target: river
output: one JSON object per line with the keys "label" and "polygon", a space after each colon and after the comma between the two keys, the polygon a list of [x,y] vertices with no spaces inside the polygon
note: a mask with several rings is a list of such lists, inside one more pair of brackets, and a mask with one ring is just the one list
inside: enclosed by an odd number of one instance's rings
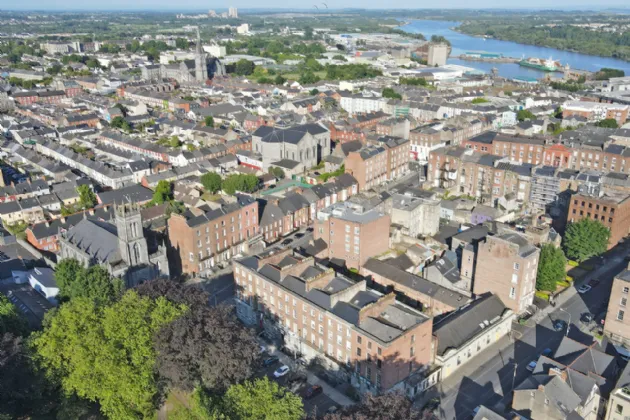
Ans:
{"label": "river", "polygon": [[[471,36],[459,33],[450,29],[459,25],[460,22],[423,20],[415,20],[399,28],[410,33],[421,33],[428,39],[433,35],[442,35],[452,43],[452,56],[458,56],[464,53],[474,51],[482,51],[492,53],[498,53],[508,57],[536,57],[546,59],[551,57],[555,60],[560,61],[562,65],[569,64],[571,68],[592,71],[596,71],[603,67],[614,68],[624,70],[626,75],[630,75],[630,62],[612,58],[595,56],[549,48],[522,44],[512,42]],[[447,63],[461,65],[478,69],[489,73],[493,67],[497,67],[500,75],[507,78],[539,79],[547,73],[533,69],[520,66],[514,63],[499,63],[479,62],[450,58]],[[553,73],[557,78],[561,73]]]}

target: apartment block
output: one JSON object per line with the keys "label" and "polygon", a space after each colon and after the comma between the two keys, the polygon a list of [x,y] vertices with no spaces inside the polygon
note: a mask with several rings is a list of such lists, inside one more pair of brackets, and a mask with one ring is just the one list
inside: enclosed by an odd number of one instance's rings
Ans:
{"label": "apartment block", "polygon": [[514,233],[507,233],[497,236],[487,236],[485,241],[479,243],[477,253],[475,275],[473,282],[473,292],[477,295],[489,292],[498,296],[505,305],[515,313],[520,313],[533,303],[539,255],[541,250],[530,244],[524,237]]}
{"label": "apartment block", "polygon": [[409,163],[410,157],[409,150],[410,140],[400,137],[385,136],[377,139],[375,144],[384,148],[387,156],[387,172],[386,174],[387,180],[391,180],[396,179],[408,173],[409,169]]}
{"label": "apartment block", "polygon": [[319,356],[335,367],[336,371],[361,391],[376,393],[409,387],[406,382],[411,375],[426,368],[431,361],[431,343],[432,321],[421,312],[397,301],[393,293],[384,295],[368,288],[365,281],[353,282],[329,269],[317,265],[311,257],[305,258],[292,254],[291,249],[244,258],[233,262],[237,296],[237,315],[246,322],[261,324],[269,334],[283,336],[286,346],[310,359]]}
{"label": "apartment block", "polygon": [[607,314],[604,326],[604,333],[611,338],[611,340],[617,343],[630,343],[630,312],[626,315],[628,311],[628,304],[630,297],[630,270],[626,269],[614,278],[609,300]]}
{"label": "apartment block", "polygon": [[178,257],[177,262],[182,273],[192,275],[197,274],[222,262],[230,260],[234,256],[248,249],[248,242],[259,234],[258,203],[253,197],[237,193],[235,202],[228,204],[224,204],[217,208],[211,208],[206,205],[196,208],[189,209],[182,214],[172,214],[168,221],[169,236],[172,248]]}
{"label": "apartment block", "polygon": [[345,260],[348,268],[358,269],[371,257],[384,253],[389,249],[389,239],[390,217],[376,210],[364,211],[362,206],[348,202],[339,202],[319,212],[314,225],[314,240],[321,239],[327,243],[327,253],[329,258],[335,258]]}
{"label": "apartment block", "polygon": [[580,193],[575,194],[571,197],[567,215],[567,222],[576,222],[585,218],[596,220],[600,222],[610,229],[609,249],[615,245],[630,232],[630,195],[613,191],[604,191],[600,187],[590,191],[585,188],[579,188]]}
{"label": "apartment block", "polygon": [[620,127],[627,120],[630,107],[629,105],[594,102],[580,101],[568,101],[563,106],[563,118],[567,118],[573,116],[579,116],[584,117],[589,121],[597,121],[605,119],[615,119]]}
{"label": "apartment block", "polygon": [[345,159],[345,171],[353,176],[357,179],[359,186],[359,190],[362,191],[380,185],[388,180],[388,155],[386,149],[381,146],[368,146],[356,151],[350,152]]}

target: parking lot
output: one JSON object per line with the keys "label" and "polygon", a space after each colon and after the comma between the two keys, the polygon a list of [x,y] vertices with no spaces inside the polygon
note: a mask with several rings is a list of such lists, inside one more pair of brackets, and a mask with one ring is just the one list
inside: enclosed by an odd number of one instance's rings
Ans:
{"label": "parking lot", "polygon": [[[300,369],[291,368],[287,374],[279,378],[274,377],[274,372],[284,364],[278,360],[268,366],[260,368],[256,375],[258,377],[266,376],[270,379],[289,389],[297,395],[301,396],[304,404],[304,410],[308,415],[315,414],[323,414],[333,406],[338,406],[335,402],[323,393],[309,398],[305,398],[305,392],[310,385],[306,382],[305,368],[298,365]],[[262,360],[265,360],[272,356],[276,355],[280,352],[276,350],[270,353],[266,352],[262,354]]]}

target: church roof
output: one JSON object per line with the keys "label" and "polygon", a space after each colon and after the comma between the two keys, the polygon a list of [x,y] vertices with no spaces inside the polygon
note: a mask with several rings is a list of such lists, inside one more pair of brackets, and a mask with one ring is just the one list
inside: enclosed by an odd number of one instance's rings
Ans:
{"label": "church roof", "polygon": [[86,218],[68,230],[66,236],[67,241],[73,244],[87,254],[94,260],[102,262],[115,263],[122,260],[119,250],[118,234],[116,226],[110,223],[87,219]]}

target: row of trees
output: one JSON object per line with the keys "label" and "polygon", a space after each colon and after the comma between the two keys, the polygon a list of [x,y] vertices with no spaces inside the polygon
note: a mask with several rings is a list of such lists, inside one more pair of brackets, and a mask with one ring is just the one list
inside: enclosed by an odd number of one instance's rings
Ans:
{"label": "row of trees", "polygon": [[220,175],[210,172],[201,176],[200,180],[205,190],[213,194],[214,194],[222,190],[227,194],[233,194],[238,191],[250,193],[254,192],[258,189],[259,179],[255,175],[249,174],[230,174],[223,180]]}

